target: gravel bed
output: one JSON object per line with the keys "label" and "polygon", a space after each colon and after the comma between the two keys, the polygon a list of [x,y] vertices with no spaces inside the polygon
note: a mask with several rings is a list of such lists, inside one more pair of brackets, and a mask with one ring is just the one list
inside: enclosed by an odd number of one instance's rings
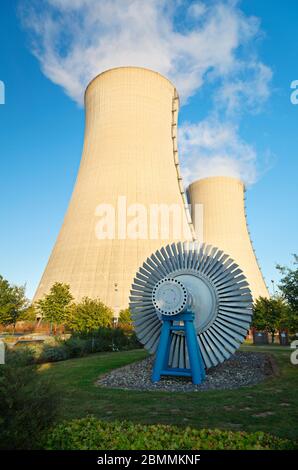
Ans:
{"label": "gravel bed", "polygon": [[158,383],[151,383],[151,375],[154,359],[153,355],[145,359],[114,370],[106,374],[102,375],[96,383],[102,387],[138,390],[150,390],[182,392],[193,391],[202,391],[218,389],[234,389],[245,386],[254,385],[261,382],[267,377],[276,373],[276,366],[271,356],[267,354],[237,351],[230,359],[219,365],[208,370],[205,381],[199,385],[193,385],[190,378],[163,377]]}

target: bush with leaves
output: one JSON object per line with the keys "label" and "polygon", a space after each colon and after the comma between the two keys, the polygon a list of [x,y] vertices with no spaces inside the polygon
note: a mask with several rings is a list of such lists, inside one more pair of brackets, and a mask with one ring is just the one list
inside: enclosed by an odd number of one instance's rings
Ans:
{"label": "bush with leaves", "polygon": [[101,421],[92,416],[59,424],[49,432],[44,447],[50,450],[220,450],[258,450],[263,449],[278,450],[295,448],[295,443],[261,432],[251,433],[236,431],[199,429],[189,428],[180,428],[176,426],[159,424],[153,425],[136,424],[129,422],[111,422]]}
{"label": "bush with leaves", "polygon": [[64,345],[69,355],[69,357],[81,357],[85,355],[96,351],[92,351],[92,345],[90,340],[80,338],[79,336],[73,336],[63,342]]}
{"label": "bush with leaves", "polygon": [[114,351],[137,349],[142,347],[136,337],[135,333],[126,331],[119,328],[102,328],[99,330],[91,333],[75,334],[68,339],[64,340],[60,338],[54,337],[42,345],[41,344],[35,345],[16,347],[7,350],[6,355],[7,364],[17,364],[22,363],[28,365],[62,361],[72,358],[81,357],[92,353]]}
{"label": "bush with leaves", "polygon": [[5,361],[7,365],[15,367],[20,366],[32,365],[35,363],[38,356],[35,351],[34,348],[26,346],[21,346],[23,347],[19,347],[10,349],[6,349],[5,357]]}
{"label": "bush with leaves", "polygon": [[112,324],[113,315],[113,311],[98,299],[91,299],[86,297],[79,303],[73,304],[70,310],[67,321],[67,327],[72,331],[76,333],[90,333],[104,327],[110,327]]}
{"label": "bush with leaves", "polygon": [[142,346],[138,341],[134,332],[128,332],[120,328],[101,328],[97,330],[90,333],[85,333],[77,334],[73,335],[70,339],[65,342],[67,347],[69,341],[70,342],[76,339],[74,338],[86,341],[85,351],[88,353],[95,352],[113,351],[134,349],[142,347]]}
{"label": "bush with leaves", "polygon": [[0,366],[0,449],[33,449],[40,448],[40,443],[42,436],[53,423],[57,415],[59,404],[59,398],[60,394],[56,385],[41,378],[34,366],[27,366],[28,362],[28,351],[19,351],[15,357],[10,356],[10,360],[5,364]]}
{"label": "bush with leaves", "polygon": [[65,360],[70,358],[71,357],[67,349],[64,345],[60,344],[62,345],[57,345],[53,346],[49,345],[44,345],[40,356],[37,360],[37,362],[41,363],[52,362],[57,362]]}
{"label": "bush with leaves", "polygon": [[120,311],[118,321],[118,326],[120,327],[128,330],[133,328],[131,313],[129,308],[128,308]]}

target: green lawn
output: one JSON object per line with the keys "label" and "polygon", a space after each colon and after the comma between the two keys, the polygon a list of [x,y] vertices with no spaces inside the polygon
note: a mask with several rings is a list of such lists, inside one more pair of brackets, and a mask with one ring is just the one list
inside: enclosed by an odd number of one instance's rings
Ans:
{"label": "green lawn", "polygon": [[251,431],[265,431],[278,436],[297,440],[298,434],[297,390],[298,386],[298,367],[290,364],[290,349],[276,346],[257,346],[245,345],[241,349],[252,351],[267,351],[275,357],[279,367],[279,376],[268,379],[261,384],[236,390],[183,393],[129,391],[96,387],[94,383],[100,374],[145,357],[147,352],[140,350],[121,352],[93,354],[81,359],[74,359],[40,366],[40,372],[43,377],[52,380],[60,386],[62,399],[61,419],[79,418],[91,414],[99,418],[109,420],[122,419],[143,423],[162,423],[203,428],[214,428]]}

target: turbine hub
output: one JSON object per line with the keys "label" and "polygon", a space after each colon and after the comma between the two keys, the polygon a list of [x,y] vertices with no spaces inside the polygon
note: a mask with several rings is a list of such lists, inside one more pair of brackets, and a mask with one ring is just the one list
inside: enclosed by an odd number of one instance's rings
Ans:
{"label": "turbine hub", "polygon": [[188,292],[183,283],[176,279],[170,278],[162,278],[154,287],[152,293],[152,301],[154,306],[157,311],[163,315],[175,315],[181,312],[186,309],[189,303],[189,296]]}

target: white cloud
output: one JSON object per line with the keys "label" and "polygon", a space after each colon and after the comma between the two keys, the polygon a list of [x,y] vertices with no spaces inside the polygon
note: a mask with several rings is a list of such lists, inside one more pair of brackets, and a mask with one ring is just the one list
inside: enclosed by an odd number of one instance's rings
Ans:
{"label": "white cloud", "polygon": [[245,111],[248,109],[255,113],[260,111],[262,105],[268,98],[270,94],[270,84],[272,77],[272,72],[269,67],[259,62],[252,62],[243,64],[243,68],[245,73],[245,77],[239,75],[241,73],[235,74],[235,77],[223,80],[223,84],[218,89],[214,96],[217,106],[222,108],[228,114],[238,113],[244,110]]}
{"label": "white cloud", "polygon": [[188,15],[193,18],[198,18],[206,12],[206,6],[203,2],[199,1],[195,2],[192,2],[189,7],[188,10]]}
{"label": "white cloud", "polygon": [[[33,50],[40,62],[43,72],[55,83],[62,86],[68,95],[81,104],[84,90],[89,81],[105,69],[123,65],[144,66],[158,71],[173,80],[178,89],[183,102],[203,84],[205,76],[210,72],[216,77],[226,78],[238,68],[240,63],[237,53],[238,48],[253,38],[258,32],[258,21],[252,17],[245,17],[234,2],[212,2],[211,6],[207,3],[176,0],[45,0],[41,3],[33,1],[23,3],[22,14],[23,23],[33,34]],[[180,21],[175,17],[179,13]],[[245,68],[245,62],[240,66]]]}
{"label": "white cloud", "polygon": [[257,178],[257,174],[256,163],[257,157],[255,149],[250,145],[243,141],[239,136],[237,126],[230,122],[220,122],[216,117],[208,118],[196,124],[184,124],[180,126],[179,135],[179,141],[182,157],[182,161],[181,165],[184,177],[184,181],[186,185],[197,179],[212,176],[233,176],[241,179],[248,186],[256,182]]}
{"label": "white cloud", "polygon": [[22,0],[20,13],[24,27],[31,33],[32,51],[39,60],[43,73],[51,80],[62,87],[68,96],[82,105],[84,91],[89,81],[101,72],[112,67],[130,65],[147,67],[157,71],[168,77],[176,86],[183,104],[207,82],[212,85],[214,110],[221,111],[221,116],[228,116],[228,122],[207,119],[202,123],[182,127],[180,134],[184,173],[186,177],[196,169],[197,175],[218,174],[230,174],[243,177],[249,184],[256,180],[256,155],[254,149],[240,138],[237,131],[241,113],[245,110],[257,110],[269,95],[271,70],[257,58],[254,41],[261,34],[258,18],[246,16],[240,9],[236,0],[193,1],[183,0],[42,0]]}

